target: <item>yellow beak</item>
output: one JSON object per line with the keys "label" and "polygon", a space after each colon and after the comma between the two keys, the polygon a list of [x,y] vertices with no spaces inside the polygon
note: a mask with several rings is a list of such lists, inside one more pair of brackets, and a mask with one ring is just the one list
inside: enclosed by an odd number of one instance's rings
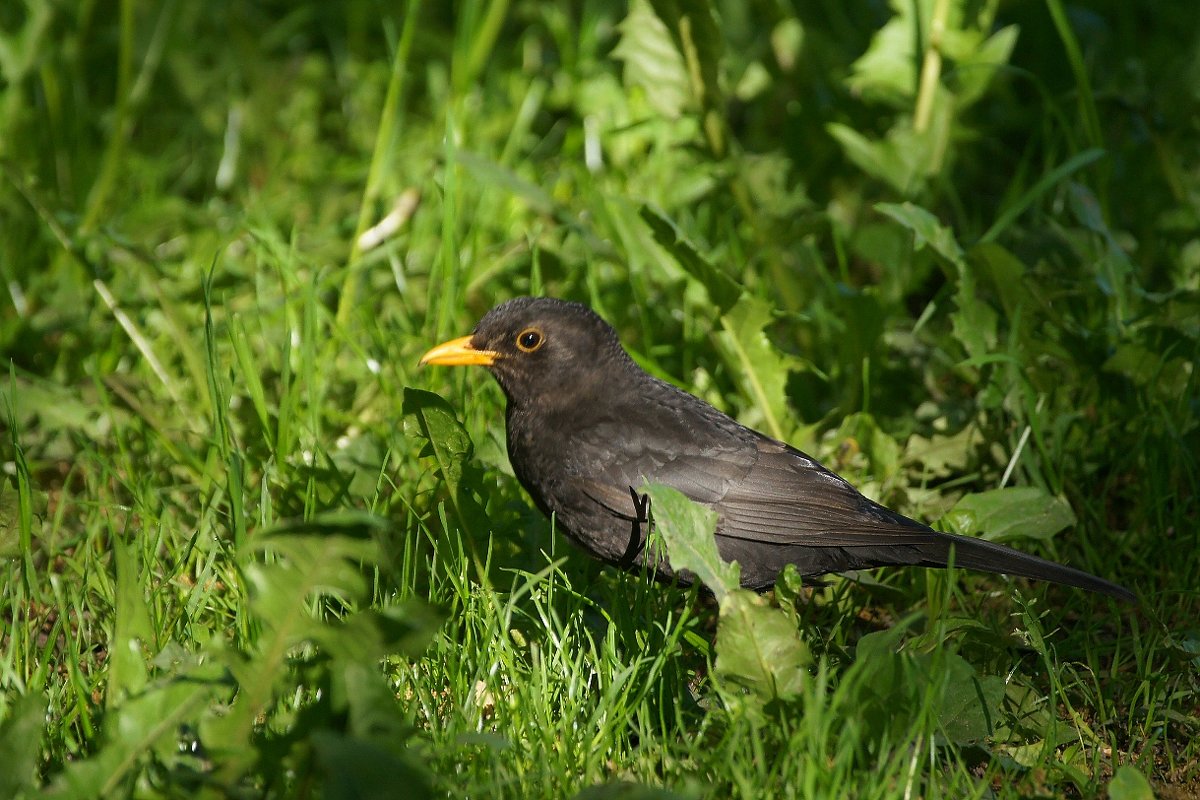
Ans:
{"label": "yellow beak", "polygon": [[468,335],[445,342],[434,347],[424,354],[418,364],[422,366],[429,364],[451,366],[474,365],[491,366],[501,355],[493,351],[475,349],[471,344],[472,336]]}

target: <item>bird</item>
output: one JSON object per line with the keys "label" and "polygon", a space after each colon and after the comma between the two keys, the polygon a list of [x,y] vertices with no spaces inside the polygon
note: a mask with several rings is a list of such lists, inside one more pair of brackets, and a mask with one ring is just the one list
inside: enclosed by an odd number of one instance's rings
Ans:
{"label": "bird", "polygon": [[644,371],[623,348],[613,327],[586,305],[549,297],[518,297],[499,304],[483,316],[470,334],[436,345],[422,356],[419,365],[483,366],[495,377],[506,398],[506,445],[514,473],[536,505],[569,539],[596,558],[626,568],[649,567],[657,577],[691,582],[691,574],[674,574],[667,559],[645,547],[650,525],[648,496],[638,491],[649,482],[665,485],[717,513],[716,544],[722,560],[739,562],[742,587],[760,591],[771,588],[786,565],[793,564],[804,579],[880,566],[958,567],[1064,584],[1133,602],[1136,596],[1124,587],[1088,573],[979,538],[940,532],[865,497],[854,486],[799,449],[745,426],[703,400]]}

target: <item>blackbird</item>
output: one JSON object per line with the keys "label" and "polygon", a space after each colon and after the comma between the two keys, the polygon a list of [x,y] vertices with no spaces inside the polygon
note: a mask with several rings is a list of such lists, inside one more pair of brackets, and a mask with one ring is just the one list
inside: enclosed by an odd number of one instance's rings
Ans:
{"label": "blackbird", "polygon": [[623,349],[613,328],[585,305],[543,297],[522,297],[503,303],[486,314],[471,334],[438,345],[422,356],[421,364],[486,366],[506,394],[507,447],[515,474],[543,513],[553,516],[559,529],[596,558],[626,567],[645,564],[662,577],[671,577],[669,563],[646,553],[648,499],[637,491],[648,481],[669,486],[717,512],[716,544],[723,559],[740,563],[742,585],[759,590],[770,587],[786,564],[794,564],[803,577],[885,565],[955,566],[1063,583],[1130,601],[1135,597],[1128,589],[1087,573],[980,539],[938,532],[870,500],[804,452],[743,426],[702,400],[643,371]]}

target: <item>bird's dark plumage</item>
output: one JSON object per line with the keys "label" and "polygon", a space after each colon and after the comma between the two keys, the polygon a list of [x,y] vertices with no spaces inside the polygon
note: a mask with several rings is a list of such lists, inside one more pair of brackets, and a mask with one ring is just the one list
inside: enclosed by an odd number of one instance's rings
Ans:
{"label": "bird's dark plumage", "polygon": [[[542,511],[554,515],[559,528],[595,557],[625,566],[642,562],[645,531],[637,490],[647,481],[668,485],[718,512],[717,545],[723,559],[739,561],[744,586],[768,588],[785,565],[793,563],[804,576],[886,565],[955,566],[1058,582],[1132,601],[1129,590],[1093,575],[980,539],[937,532],[873,502],[806,454],[743,426],[705,402],[646,373],[624,352],[612,327],[584,305],[547,298],[517,298],[495,307],[478,324],[472,334],[438,346],[426,354],[421,363],[484,365],[495,375],[507,398],[507,446],[516,475]],[[665,561],[651,565],[663,575],[671,571]]]}

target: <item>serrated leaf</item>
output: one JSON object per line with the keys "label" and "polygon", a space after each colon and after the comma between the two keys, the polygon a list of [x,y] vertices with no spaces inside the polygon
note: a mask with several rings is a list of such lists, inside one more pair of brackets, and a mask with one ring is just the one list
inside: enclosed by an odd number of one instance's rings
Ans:
{"label": "serrated leaf", "polygon": [[226,757],[221,768],[222,779],[232,780],[248,769],[255,756],[248,744],[259,716],[270,706],[288,673],[286,666],[292,649],[305,642],[318,642],[329,633],[329,625],[310,614],[310,600],[316,596],[331,594],[349,602],[364,598],[368,588],[362,565],[379,561],[378,546],[373,538],[334,534],[288,533],[270,532],[254,537],[247,556],[266,551],[274,558],[270,563],[251,562],[242,566],[250,593],[249,604],[261,629],[252,650],[243,657],[231,657],[227,665],[238,684],[238,695],[225,717],[205,720],[204,740],[221,747]]}
{"label": "serrated leaf", "polygon": [[291,534],[317,534],[322,536],[339,535],[356,539],[365,539],[372,535],[386,532],[392,525],[387,519],[365,511],[350,509],[342,509],[319,513],[309,519],[285,521],[255,537],[251,546],[260,550],[286,546],[284,535]]}
{"label": "serrated leaf", "polygon": [[668,217],[650,206],[643,204],[639,210],[640,217],[650,228],[656,242],[674,257],[681,267],[704,287],[719,313],[724,313],[737,302],[743,291],[741,286],[722,270],[706,259]]}
{"label": "serrated leaf", "polygon": [[716,512],[691,500],[674,488],[660,484],[646,483],[643,490],[650,496],[650,510],[655,530],[665,543],[670,565],[675,572],[686,571],[694,575],[720,599],[740,585],[740,569],[737,564],[723,561],[718,552],[714,535],[717,522]]}
{"label": "serrated leaf", "polygon": [[984,539],[996,541],[1027,539],[1047,540],[1076,522],[1076,517],[1066,500],[1051,495],[1038,487],[1010,487],[977,493],[963,498],[947,513],[947,519],[954,529],[966,533],[980,532]]}
{"label": "serrated leaf", "polygon": [[117,792],[139,768],[147,753],[153,752],[161,759],[168,759],[179,752],[179,727],[198,721],[212,702],[216,689],[215,670],[211,668],[185,678],[175,678],[150,686],[141,694],[125,700],[106,722],[103,745],[96,754],[84,760],[70,763],[57,778],[46,796],[52,798],[105,797]]}
{"label": "serrated leaf", "polygon": [[398,703],[389,679],[372,661],[349,661],[343,660],[333,665],[331,677],[331,707],[346,717],[345,733],[351,736],[369,739],[389,746],[400,745],[412,736],[414,730],[408,719],[408,711],[403,703]]}
{"label": "serrated leaf", "polygon": [[876,481],[882,482],[891,478],[899,471],[901,449],[897,441],[880,429],[874,417],[864,412],[859,412],[845,416],[835,435],[837,440],[855,447],[867,458],[870,464],[870,473]]}
{"label": "serrated leaf", "polygon": [[350,663],[370,663],[390,655],[417,656],[426,648],[442,621],[442,616],[425,606],[414,602],[379,610],[368,609],[347,615],[336,624],[323,624],[313,630],[312,638],[325,651]]}
{"label": "serrated leaf", "polygon": [[922,474],[931,477],[944,477],[960,470],[970,463],[973,451],[982,443],[983,437],[976,425],[969,425],[951,435],[935,434],[928,438],[918,435],[911,436],[905,446],[904,458],[905,462],[920,464]]}
{"label": "serrated leaf", "polygon": [[914,44],[920,40],[919,22],[912,4],[905,2],[892,2],[893,16],[874,34],[866,51],[851,65],[851,72],[844,82],[853,95],[885,103],[897,109],[903,109],[909,106],[916,92],[917,82],[917,61]]}
{"label": "serrated leaf", "polygon": [[877,141],[869,139],[847,125],[834,122],[825,126],[828,133],[841,147],[847,158],[867,174],[886,183],[901,194],[909,194],[919,183],[924,164],[928,163],[928,148],[925,143],[925,137],[917,136],[907,124],[894,126],[884,139]]}
{"label": "serrated leaf", "polygon": [[720,76],[720,63],[724,52],[725,38],[720,28],[712,0],[650,0],[656,15],[665,25],[671,36],[677,51],[682,54],[692,100],[701,110],[701,122],[711,149],[718,157],[725,154],[724,112]]}
{"label": "serrated leaf", "polygon": [[727,593],[720,601],[720,614],[716,647],[717,654],[716,673],[721,680],[748,690],[755,706],[759,707],[775,700],[785,700],[796,697],[803,689],[811,659],[807,646],[800,638],[793,619],[778,608],[770,606],[764,597],[744,588]]}
{"label": "serrated leaf", "polygon": [[[272,563],[250,563],[243,567],[250,594],[249,603],[262,628],[257,648],[261,658],[246,665],[254,675],[253,682],[265,691],[267,685],[288,649],[309,640],[320,640],[326,625],[309,612],[309,602],[316,596],[331,595],[348,602],[365,597],[368,587],[362,564],[377,563],[379,556],[375,541],[336,535],[277,534],[255,538],[258,548],[269,550],[273,557]],[[261,659],[278,662],[262,665]]]}
{"label": "serrated leaf", "polygon": [[722,330],[715,334],[715,342],[739,387],[761,416],[763,424],[771,436],[783,440],[786,435],[790,413],[786,392],[786,384],[789,370],[794,360],[777,349],[766,336],[765,328],[772,321],[768,302],[749,295],[743,295],[729,312],[721,317]]}
{"label": "serrated leaf", "polygon": [[404,433],[424,443],[420,455],[424,457],[432,457],[437,464],[437,474],[442,478],[449,495],[450,503],[461,530],[469,536],[477,521],[487,517],[472,493],[472,487],[479,484],[462,478],[468,471],[474,448],[469,434],[444,398],[429,392],[405,386],[401,408],[404,422]]}
{"label": "serrated leaf", "polygon": [[647,0],[634,0],[626,17],[617,26],[621,37],[611,55],[623,62],[625,85],[640,87],[645,93],[649,105],[660,115],[672,119],[679,117],[690,100],[691,90],[687,68],[683,57],[666,25],[654,11]]}
{"label": "serrated leaf", "polygon": [[910,202],[898,203],[879,203],[874,206],[876,210],[893,219],[913,233],[915,246],[918,250],[927,246],[961,270],[966,270],[964,254],[951,228],[943,225],[933,213]]}

